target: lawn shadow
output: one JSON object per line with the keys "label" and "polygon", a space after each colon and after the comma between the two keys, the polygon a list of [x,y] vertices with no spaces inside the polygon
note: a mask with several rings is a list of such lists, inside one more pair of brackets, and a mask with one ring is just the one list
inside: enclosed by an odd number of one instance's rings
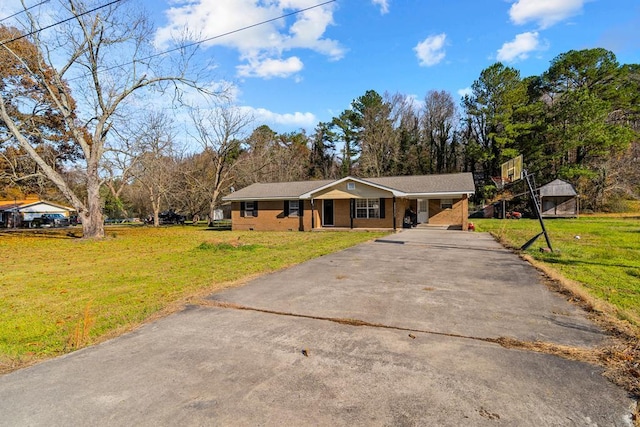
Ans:
{"label": "lawn shadow", "polygon": [[640,266],[623,264],[610,263],[590,261],[577,260],[573,259],[545,258],[544,261],[551,264],[574,265],[591,265],[600,266],[615,267],[636,269],[640,269]]}
{"label": "lawn shadow", "polygon": [[82,239],[82,230],[72,230],[60,228],[56,228],[54,229],[34,229],[0,230],[0,237],[7,236],[15,236],[19,235],[20,237],[33,238],[62,239]]}

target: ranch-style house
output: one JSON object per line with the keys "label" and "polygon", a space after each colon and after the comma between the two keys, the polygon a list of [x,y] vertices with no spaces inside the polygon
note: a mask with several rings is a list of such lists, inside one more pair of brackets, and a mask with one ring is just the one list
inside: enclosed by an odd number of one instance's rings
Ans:
{"label": "ranch-style house", "polygon": [[41,200],[37,198],[28,198],[26,199],[0,200],[0,227],[14,228],[15,227],[33,227],[43,215],[52,214],[59,214],[67,218],[75,211],[73,208],[56,203]]}
{"label": "ranch-style house", "polygon": [[472,173],[447,174],[368,178],[348,177],[336,180],[307,181],[272,183],[256,183],[234,192],[222,199],[232,204],[232,226],[234,230],[282,231],[306,231],[322,229],[392,229],[405,228],[419,224],[437,225],[466,230],[468,223],[468,198],[476,191]]}

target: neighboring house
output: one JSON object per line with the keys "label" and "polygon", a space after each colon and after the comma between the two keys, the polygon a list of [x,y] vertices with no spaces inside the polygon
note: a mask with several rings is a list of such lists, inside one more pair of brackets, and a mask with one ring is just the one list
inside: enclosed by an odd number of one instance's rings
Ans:
{"label": "neighboring house", "polygon": [[232,226],[234,230],[267,230],[280,231],[293,230],[306,231],[316,229],[345,228],[379,228],[394,229],[406,227],[405,218],[411,210],[415,223],[447,226],[466,230],[468,222],[468,197],[476,192],[472,173],[370,178],[347,177],[337,180],[309,181],[278,183],[256,183],[224,197],[224,201],[232,202]]}
{"label": "neighboring house", "polygon": [[39,219],[44,214],[61,214],[68,218],[71,212],[76,212],[73,208],[68,207],[54,203],[40,200],[29,199],[25,200],[10,200],[0,201],[0,227],[14,228],[15,227],[29,227],[35,219]]}
{"label": "neighboring house", "polygon": [[577,217],[579,212],[578,201],[578,195],[574,187],[569,182],[557,179],[539,188],[540,200],[542,211],[541,213],[543,217]]}

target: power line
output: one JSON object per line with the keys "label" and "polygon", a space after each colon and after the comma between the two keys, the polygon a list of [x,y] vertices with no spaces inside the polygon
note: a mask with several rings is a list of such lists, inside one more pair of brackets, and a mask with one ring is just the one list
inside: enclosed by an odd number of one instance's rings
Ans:
{"label": "power line", "polygon": [[49,2],[51,0],[44,0],[36,4],[26,8],[11,15],[4,18],[0,19],[0,22],[2,22],[6,20],[16,16],[29,10],[33,8],[37,7],[41,5]]}
{"label": "power line", "polygon": [[96,11],[112,5],[123,0],[115,0],[108,3],[78,14],[75,14],[71,17],[54,23],[45,27],[32,31],[32,32],[15,37],[14,38],[0,43],[0,48],[10,43],[36,34],[40,32],[53,27],[75,19],[79,17]]}
{"label": "power line", "polygon": [[[137,62],[144,61],[176,51],[186,48],[199,45],[203,43],[250,29],[262,25],[292,16],[320,7],[336,2],[338,0],[330,0],[305,8],[301,9],[276,17],[221,34],[183,45],[125,63],[98,70],[101,72],[107,71],[127,65],[133,64]],[[25,38],[38,33],[42,31],[72,20],[76,18],[112,5],[123,0],[114,0],[114,1],[84,12],[42,28],[0,43],[0,47],[4,46],[9,43]],[[67,80],[74,80],[80,77],[74,77]],[[41,4],[50,0],[44,0]]]}
{"label": "power line", "polygon": [[[203,43],[230,35],[272,22],[299,14],[303,12],[327,5],[328,4],[336,2],[338,0],[330,0],[305,8],[301,9],[273,18],[253,24],[234,30],[214,36],[190,43],[184,44],[174,48],[128,62],[110,67],[99,69],[100,72],[108,71],[138,62],[147,60],[183,49],[199,45]],[[78,77],[67,79],[70,80],[74,80],[80,78]]]}
{"label": "power line", "polygon": [[201,44],[205,42],[220,38],[243,31],[262,25],[292,16],[313,9],[338,1],[336,0],[330,0],[315,5],[273,18],[254,24],[249,25],[238,29],[207,38],[194,42],[182,45],[178,47],[143,58],[142,60],[150,59],[159,56],[179,50]]}

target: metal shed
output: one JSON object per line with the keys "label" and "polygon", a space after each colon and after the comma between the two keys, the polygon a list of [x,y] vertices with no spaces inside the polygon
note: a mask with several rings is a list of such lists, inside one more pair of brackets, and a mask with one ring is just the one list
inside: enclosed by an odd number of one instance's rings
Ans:
{"label": "metal shed", "polygon": [[542,209],[541,213],[543,217],[577,217],[579,212],[578,195],[572,184],[563,180],[557,179],[539,188],[540,200]]}

